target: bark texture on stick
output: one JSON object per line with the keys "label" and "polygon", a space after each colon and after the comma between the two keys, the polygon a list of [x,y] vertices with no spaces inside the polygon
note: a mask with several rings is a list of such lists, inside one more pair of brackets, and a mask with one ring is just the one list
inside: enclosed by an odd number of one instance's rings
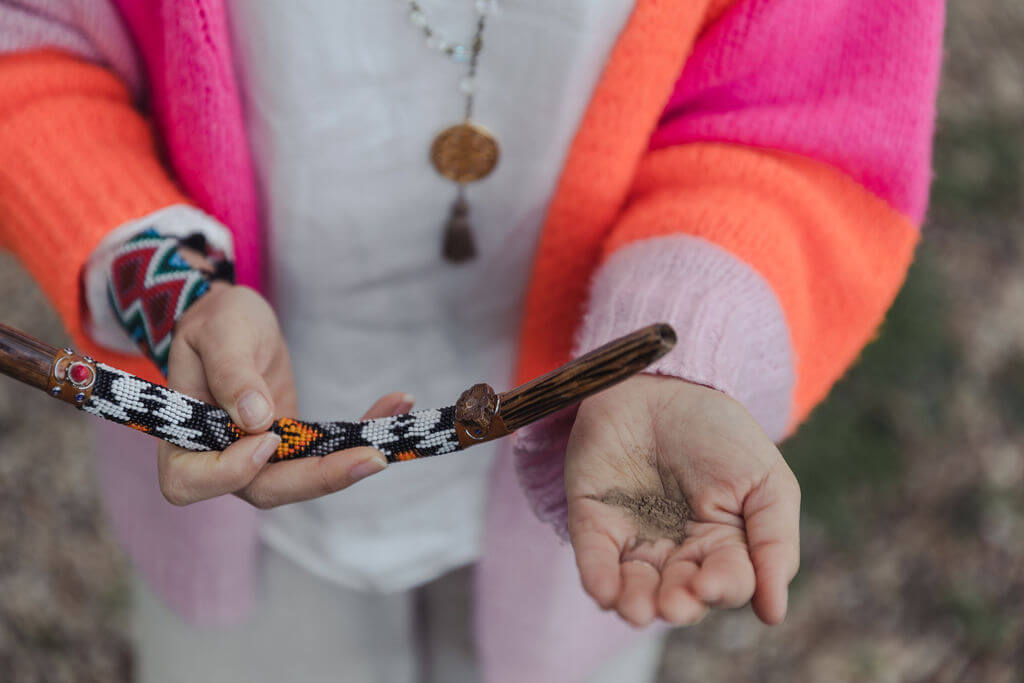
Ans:
{"label": "bark texture on stick", "polygon": [[500,395],[499,414],[508,429],[513,431],[542,417],[552,414],[597,392],[624,380],[640,371],[669,352],[675,346],[676,334],[670,325],[659,322],[608,343],[547,374]]}
{"label": "bark texture on stick", "polygon": [[54,358],[59,349],[0,323],[0,372],[20,381],[44,391],[48,389],[51,369]]}

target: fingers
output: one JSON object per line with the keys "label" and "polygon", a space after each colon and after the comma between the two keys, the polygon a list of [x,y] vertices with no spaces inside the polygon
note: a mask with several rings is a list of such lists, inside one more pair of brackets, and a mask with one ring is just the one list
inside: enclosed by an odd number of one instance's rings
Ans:
{"label": "fingers", "polygon": [[[354,448],[321,457],[276,463],[271,467],[263,468],[280,443],[280,437],[271,432],[261,435],[242,438],[221,452],[192,452],[163,442],[160,448],[158,464],[160,487],[168,501],[176,505],[185,505],[228,493],[235,493],[258,508],[264,509],[334,493],[386,468],[387,463],[382,453],[373,448]],[[366,419],[405,412],[411,407],[407,394],[396,393],[383,397],[367,412]]]}
{"label": "fingers", "polygon": [[655,540],[635,541],[623,551],[620,559],[622,591],[616,606],[620,616],[635,626],[644,626],[650,623],[658,614],[657,598],[662,580],[662,573],[671,554],[679,548],[674,541],[663,538]]}
{"label": "fingers", "polygon": [[675,625],[691,625],[701,620],[711,608],[735,608],[746,604],[755,591],[755,574],[745,546],[741,543],[719,547],[699,562],[671,549],[668,559],[661,559],[668,553],[656,544],[643,546],[649,559],[641,559],[636,552],[624,553],[622,563],[622,594],[617,604],[620,614],[629,622],[639,626],[649,624],[657,615]]}
{"label": "fingers", "polygon": [[624,555],[614,538],[605,532],[594,529],[584,529],[571,534],[583,588],[602,609],[614,609],[628,622],[639,627],[649,624],[657,615],[655,598],[660,582],[659,559],[642,552],[628,552]]}
{"label": "fingers", "polygon": [[[233,421],[247,431],[254,433],[266,430],[271,424],[274,414],[273,398],[257,364],[257,355],[265,339],[250,326],[239,324],[233,315],[225,315],[209,321],[200,332],[196,333],[193,343],[196,352],[201,359],[207,385],[215,401],[230,414]],[[276,329],[265,334],[277,334]]]}
{"label": "fingers", "polygon": [[[326,456],[279,463],[263,468],[281,441],[273,432],[241,439],[222,452],[193,452],[166,444],[161,445],[159,461],[160,487],[167,499],[177,505],[185,505],[228,493],[235,493],[255,506],[263,509],[333,493],[386,468],[387,462],[378,450],[367,448],[351,449]],[[262,398],[272,396],[257,368],[255,346],[230,330],[218,329],[208,333],[204,329],[188,344],[179,339],[172,345],[169,361],[168,385],[202,400],[213,400],[225,408],[237,423],[249,429],[263,429],[270,426],[271,419],[255,420],[246,405],[246,395],[254,390]],[[414,400],[410,395],[398,392],[382,396],[368,411],[363,420],[405,413],[411,410]],[[217,343],[205,340],[217,335]],[[285,396],[282,407],[290,403]]]}
{"label": "fingers", "polygon": [[237,495],[257,508],[268,509],[281,505],[319,497],[342,490],[360,480],[385,469],[387,464],[383,454],[372,448],[360,447],[337,452],[323,457],[313,457],[275,463],[262,472],[245,488],[237,491]]}
{"label": "fingers", "polygon": [[755,573],[746,546],[739,544],[718,548],[702,562],[699,571],[692,575],[688,584],[691,592],[699,600],[710,607],[729,608],[740,607],[750,601],[755,589]]}
{"label": "fingers", "polygon": [[196,351],[180,337],[176,337],[173,341],[169,352],[167,382],[168,387],[202,401],[210,402],[214,400],[208,388],[202,360]]}
{"label": "fingers", "polygon": [[158,456],[158,469],[160,489],[167,500],[174,505],[185,505],[235,491],[246,486],[256,477],[275,451],[281,438],[272,432],[262,435],[242,438],[221,452],[194,452],[179,448],[167,443],[161,443]]}
{"label": "fingers", "polygon": [[361,418],[363,420],[373,419],[403,414],[409,412],[412,408],[415,402],[414,397],[407,393],[395,392],[380,397],[367,411]]}
{"label": "fingers", "polygon": [[756,582],[755,571],[745,545],[741,542],[720,546],[705,557],[695,557],[667,539],[642,543],[622,552],[613,537],[600,530],[577,530],[571,534],[584,590],[604,609],[615,609],[623,619],[638,627],[646,626],[657,617],[676,625],[692,625],[703,619],[711,608],[736,608],[748,603],[755,591]]}
{"label": "fingers", "polygon": [[619,547],[611,537],[605,533],[595,530],[585,530],[571,536],[582,583],[584,589],[602,609],[609,609],[615,605],[619,595],[621,582],[619,553]]}
{"label": "fingers", "polygon": [[744,503],[744,513],[750,556],[756,576],[756,586],[753,601],[754,611],[765,624],[778,624],[786,615],[788,599],[788,586],[797,573],[799,566],[799,524],[800,490],[795,478],[786,465],[772,471]]}
{"label": "fingers", "polygon": [[[273,467],[266,469],[242,490],[235,491],[238,496],[260,509],[269,509],[277,506],[324,496],[344,489],[365,478],[381,471],[387,467],[387,462],[383,454],[372,448],[353,448],[331,454],[327,456],[274,463]],[[409,394],[397,392],[380,397],[362,417],[363,421],[406,413],[412,409],[415,399]]]}
{"label": "fingers", "polygon": [[621,565],[622,591],[616,606],[620,616],[633,625],[639,627],[648,625],[657,615],[655,600],[661,578],[659,569],[646,560],[635,558],[622,561]]}
{"label": "fingers", "polygon": [[658,594],[661,583],[661,567],[666,566],[671,553],[678,548],[673,541],[666,539],[637,543],[619,513],[591,499],[573,499],[570,509],[569,529],[583,588],[602,609],[615,609],[623,619],[640,628],[650,623],[659,615]]}
{"label": "fingers", "polygon": [[689,588],[692,578],[699,572],[699,566],[692,560],[669,560],[662,572],[662,579],[657,596],[658,610],[661,617],[672,624],[681,626],[697,624],[708,613],[709,607],[697,598]]}
{"label": "fingers", "polygon": [[575,554],[583,588],[602,609],[610,609],[614,606],[620,592],[620,555],[625,532],[622,515],[595,500],[585,497],[574,497],[569,500],[568,530]]}

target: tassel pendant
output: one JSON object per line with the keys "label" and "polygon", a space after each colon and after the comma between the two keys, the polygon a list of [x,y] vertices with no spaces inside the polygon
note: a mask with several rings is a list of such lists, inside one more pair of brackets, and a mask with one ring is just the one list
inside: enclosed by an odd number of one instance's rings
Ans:
{"label": "tassel pendant", "polygon": [[469,219],[469,207],[465,197],[465,184],[475,182],[489,175],[496,166],[499,155],[497,140],[488,131],[468,120],[471,107],[467,111],[467,121],[450,127],[438,134],[431,145],[430,156],[432,163],[439,174],[457,184],[458,192],[445,227],[442,249],[443,256],[447,261],[457,264],[473,259],[476,255],[476,247]]}
{"label": "tassel pendant", "polygon": [[476,255],[476,248],[471,226],[469,220],[469,207],[464,195],[464,189],[460,186],[458,195],[453,203],[450,215],[445,228],[443,240],[443,257],[448,261],[454,263],[462,263],[473,259]]}

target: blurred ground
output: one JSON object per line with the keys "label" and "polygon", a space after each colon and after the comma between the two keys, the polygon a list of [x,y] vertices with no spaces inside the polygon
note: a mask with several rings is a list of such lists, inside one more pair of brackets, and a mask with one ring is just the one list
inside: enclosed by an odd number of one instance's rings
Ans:
{"label": "blurred ground", "polygon": [[877,341],[783,451],[800,479],[804,496],[802,567],[786,623],[774,629],[761,628],[748,610],[708,618],[700,628],[675,633],[662,670],[662,681],[837,682],[841,681],[1024,682],[1024,174],[1024,5],[1018,0],[952,0],[950,7],[932,209],[917,262]]}
{"label": "blurred ground", "polygon": [[[711,616],[699,627],[674,633],[662,667],[661,682],[878,682],[899,681],[1017,683],[1024,681],[1024,176],[1024,5],[1018,0],[952,0],[931,216],[916,265],[880,336],[805,427],[782,448],[799,476],[804,491],[803,562],[785,625],[771,629],[760,626],[748,610]],[[0,606],[0,681],[128,681],[130,668],[124,560],[113,545],[95,494],[83,420],[43,395],[0,381]],[[23,272],[5,255],[0,255],[0,319],[51,341],[65,339],[61,328]]]}

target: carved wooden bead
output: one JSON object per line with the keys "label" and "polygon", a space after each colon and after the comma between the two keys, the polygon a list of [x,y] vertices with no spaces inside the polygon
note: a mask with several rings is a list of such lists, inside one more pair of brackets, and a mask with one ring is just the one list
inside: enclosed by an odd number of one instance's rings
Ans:
{"label": "carved wooden bead", "polygon": [[455,412],[455,421],[465,426],[466,430],[474,437],[481,438],[487,434],[498,405],[497,395],[489,385],[480,383],[473,386],[462,393],[456,403]]}

